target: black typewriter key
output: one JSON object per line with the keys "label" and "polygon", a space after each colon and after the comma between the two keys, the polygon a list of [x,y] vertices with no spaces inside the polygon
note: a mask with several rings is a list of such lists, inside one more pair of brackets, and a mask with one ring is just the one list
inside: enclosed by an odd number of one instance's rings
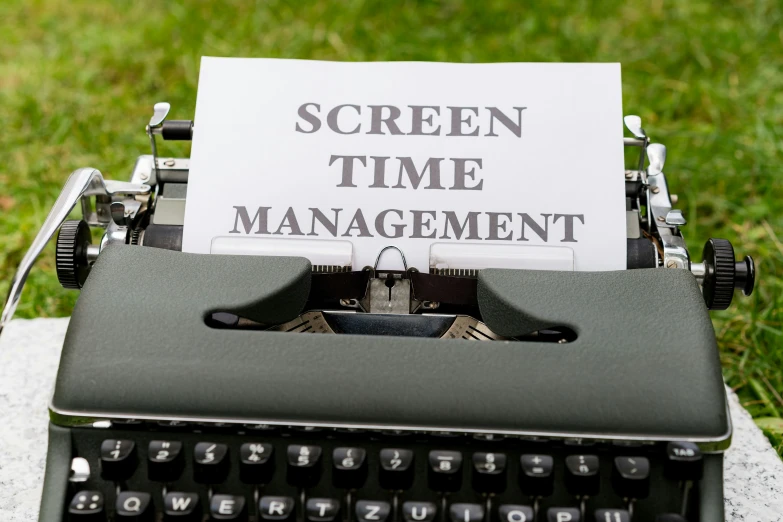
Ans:
{"label": "black typewriter key", "polygon": [[679,514],[671,513],[666,514],[660,514],[655,517],[655,522],[688,522],[684,517]]}
{"label": "black typewriter key", "polygon": [[532,506],[518,505],[500,505],[498,509],[498,516],[499,522],[534,522],[534,512]]}
{"label": "black typewriter key", "polygon": [[595,511],[595,522],[630,522],[631,520],[629,511],[620,509],[599,509]]}
{"label": "black typewriter key", "polygon": [[600,488],[599,461],[598,457],[594,455],[571,455],[565,458],[566,470],[566,484],[567,488],[571,494],[579,496],[593,496],[598,494]]}
{"label": "black typewriter key", "polygon": [[446,492],[459,490],[461,486],[462,470],[462,453],[455,451],[434,450],[429,452],[429,487],[436,491]]}
{"label": "black typewriter key", "polygon": [[311,498],[306,501],[305,510],[306,519],[312,522],[332,522],[337,519],[340,511],[340,503],[338,499],[322,498]]}
{"label": "black typewriter key", "polygon": [[202,521],[201,512],[201,507],[199,501],[199,497],[197,493],[181,492],[170,492],[164,495],[164,520],[198,522]]}
{"label": "black typewriter key", "polygon": [[410,488],[412,484],[414,476],[414,455],[412,450],[391,448],[381,449],[380,456],[380,484],[383,489],[394,490],[402,490]]}
{"label": "black typewriter key", "polygon": [[268,496],[262,496],[259,501],[258,513],[261,519],[269,521],[286,521],[291,518],[295,510],[295,503],[294,499],[290,497]]}
{"label": "black typewriter key", "polygon": [[247,517],[245,497],[240,496],[221,494],[216,494],[212,496],[210,504],[210,516],[212,520],[246,521]]}
{"label": "black typewriter key", "polygon": [[333,479],[335,487],[347,489],[356,489],[361,487],[364,483],[367,477],[366,452],[363,448],[349,447],[338,447],[333,450]]}
{"label": "black typewriter key", "polygon": [[480,492],[491,493],[500,493],[506,488],[506,464],[507,458],[504,453],[492,453],[478,452],[473,454],[472,461],[473,465],[472,482],[473,489]]}
{"label": "black typewriter key", "polygon": [[553,457],[549,455],[531,454],[525,454],[520,457],[520,474],[519,478],[520,486],[523,492],[532,496],[548,496],[552,494],[554,481],[554,462]]}
{"label": "black typewriter key", "polygon": [[361,500],[356,502],[355,512],[357,521],[360,522],[386,522],[389,517],[392,508],[388,502],[380,501],[373,501]]}
{"label": "black typewriter key", "polygon": [[451,522],[482,522],[484,519],[484,508],[481,504],[463,503],[455,503],[450,506],[449,511],[449,517]]}
{"label": "black typewriter key", "polygon": [[152,440],[148,446],[148,476],[150,480],[161,482],[171,482],[177,479],[182,472],[184,464],[182,456],[182,443],[178,441],[172,441]]}
{"label": "black typewriter key", "polygon": [[435,504],[430,502],[424,502],[408,501],[403,503],[402,510],[403,520],[406,522],[432,522],[435,520],[437,512],[437,508]]}
{"label": "black typewriter key", "polygon": [[209,442],[198,442],[194,449],[194,478],[196,482],[208,484],[216,484],[224,481],[228,473],[229,467],[228,446],[224,444]]}
{"label": "black typewriter key", "polygon": [[289,445],[287,449],[287,478],[289,483],[296,486],[305,487],[311,487],[318,483],[320,478],[322,449],[320,446],[308,445]]}
{"label": "black typewriter key", "polygon": [[577,508],[568,508],[554,507],[547,510],[547,522],[581,522],[581,511]]}
{"label": "black typewriter key", "polygon": [[153,522],[154,518],[154,512],[151,500],[151,495],[145,492],[127,491],[123,491],[118,494],[115,504],[115,520],[121,521]]}
{"label": "black typewriter key", "polygon": [[124,480],[130,477],[134,472],[136,465],[136,458],[135,443],[129,440],[107,439],[102,442],[100,450],[101,468],[101,475],[106,480]]}
{"label": "black typewriter key", "polygon": [[614,458],[614,466],[612,480],[614,489],[620,497],[639,499],[646,498],[649,493],[650,464],[648,459],[644,457],[630,456],[622,456]]}
{"label": "black typewriter key", "polygon": [[703,469],[703,461],[701,451],[696,443],[688,442],[670,442],[667,446],[667,460],[665,466],[665,474],[670,478],[676,480],[701,480]]}
{"label": "black typewriter key", "polygon": [[251,484],[266,484],[271,480],[274,470],[273,446],[267,443],[259,443],[245,443],[240,446],[240,478],[243,482]]}
{"label": "black typewriter key", "polygon": [[69,506],[68,511],[73,520],[88,521],[100,521],[105,520],[104,502],[104,498],[102,493],[98,491],[87,490],[77,492],[73,498]]}

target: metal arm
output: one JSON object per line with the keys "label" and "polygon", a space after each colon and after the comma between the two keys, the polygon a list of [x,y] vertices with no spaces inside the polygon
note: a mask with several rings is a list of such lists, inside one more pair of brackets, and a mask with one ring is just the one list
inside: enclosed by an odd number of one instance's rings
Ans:
{"label": "metal arm", "polygon": [[149,192],[150,187],[146,185],[140,185],[124,182],[104,181],[102,174],[95,168],[80,168],[71,174],[43,225],[23,258],[12,279],[8,295],[0,316],[0,334],[12,317],[21,296],[22,290],[33,264],[48,242],[57,231],[60,226],[83,196],[122,194],[144,194]]}

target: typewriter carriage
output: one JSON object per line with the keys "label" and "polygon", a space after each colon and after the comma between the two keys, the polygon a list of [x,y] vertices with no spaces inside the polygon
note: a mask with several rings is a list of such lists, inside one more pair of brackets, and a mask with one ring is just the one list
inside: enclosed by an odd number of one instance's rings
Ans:
{"label": "typewriter carriage", "polygon": [[[70,176],[49,215],[14,276],[0,321],[0,330],[11,318],[32,265],[49,239],[58,231],[56,260],[58,279],[65,288],[81,288],[93,263],[108,245],[119,244],[180,250],[189,158],[158,158],[156,135],[168,140],[191,140],[194,124],[188,120],[166,120],[171,106],[165,102],[156,104],[146,131],[153,154],[139,156],[129,182],[106,180],[98,170],[90,168],[79,169]],[[625,172],[628,243],[628,269],[653,268],[690,270],[702,288],[706,306],[710,309],[725,309],[730,305],[735,287],[750,295],[755,283],[755,267],[751,256],[735,262],[732,244],[724,239],[711,239],[705,244],[702,263],[693,262],[680,231],[686,223],[681,211],[671,208],[678,198],[669,192],[665,174],[666,147],[650,142],[638,116],[629,115],[623,120],[634,137],[624,139],[624,147],[639,147],[639,168]],[[347,274],[344,266],[313,266],[313,272],[325,283],[313,285],[315,292],[305,312],[324,310],[395,314],[448,313],[462,317],[458,323],[470,323],[467,328],[481,327],[475,304],[475,270],[439,270],[433,267],[428,275],[412,269],[401,271],[379,269],[377,265]],[[251,322],[223,315],[215,318],[214,325],[260,327]],[[83,219],[74,223],[65,219],[77,203],[81,205]],[[105,229],[98,245],[92,245],[90,228]],[[554,333],[553,341],[567,342],[569,331]],[[480,338],[500,339],[484,328]],[[645,170],[645,155],[650,163]],[[288,325],[265,325],[281,328]],[[326,331],[335,331],[326,324]]]}

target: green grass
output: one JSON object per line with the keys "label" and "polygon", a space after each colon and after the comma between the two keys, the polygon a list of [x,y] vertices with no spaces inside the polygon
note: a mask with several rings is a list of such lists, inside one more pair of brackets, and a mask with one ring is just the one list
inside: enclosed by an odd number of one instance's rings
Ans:
{"label": "green grass", "polygon": [[[623,63],[624,110],[641,115],[648,133],[668,146],[668,180],[689,222],[684,232],[697,259],[704,240],[710,236],[730,238],[740,253],[754,255],[758,269],[758,288],[750,299],[741,299],[728,311],[713,314],[727,380],[783,450],[783,188],[783,5],[780,1],[686,2],[570,1],[537,3],[526,7],[515,1],[394,2],[378,0],[331,2],[180,2],[136,1],[4,0],[0,6],[0,291],[5,296],[8,281],[68,175],[76,167],[95,166],[111,178],[127,179],[135,157],[149,150],[143,127],[156,100],[172,102],[172,118],[190,118],[193,113],[200,55],[286,57],[340,60],[424,60],[470,62],[517,61],[591,61]],[[17,317],[60,316],[69,314],[77,294],[60,289],[54,271],[51,244],[31,275]],[[168,154],[188,154],[187,146],[165,146]]]}

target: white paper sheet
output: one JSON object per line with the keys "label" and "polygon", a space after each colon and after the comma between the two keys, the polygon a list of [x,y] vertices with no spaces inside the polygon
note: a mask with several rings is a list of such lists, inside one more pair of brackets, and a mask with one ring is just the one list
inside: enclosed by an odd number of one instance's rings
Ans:
{"label": "white paper sheet", "polygon": [[[346,240],[352,244],[352,267],[373,265],[381,249],[392,244],[405,253],[408,266],[428,271],[430,245],[447,242],[573,248],[575,270],[617,270],[626,268],[626,240],[620,64],[554,64],[536,63],[464,64],[408,62],[350,63],[291,60],[204,58],[201,65],[182,250],[193,252],[241,251],[248,238],[321,241],[325,252],[335,245],[337,257],[343,255]],[[384,255],[384,268],[398,268],[398,256]],[[248,253],[271,250],[263,246],[247,249]]]}

